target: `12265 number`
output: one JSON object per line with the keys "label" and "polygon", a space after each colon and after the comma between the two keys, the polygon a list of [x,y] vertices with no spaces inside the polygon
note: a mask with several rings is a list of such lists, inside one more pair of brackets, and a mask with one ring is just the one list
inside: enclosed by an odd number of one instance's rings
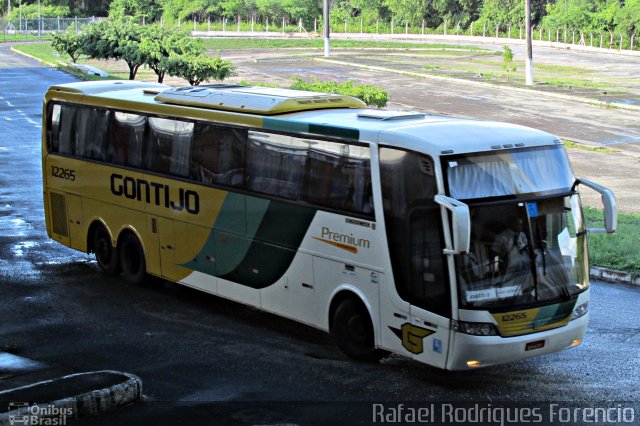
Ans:
{"label": "12265 number", "polygon": [[71,181],[75,181],[76,177],[75,174],[75,170],[57,167],[58,166],[51,166],[52,170],[52,176],[55,177]]}

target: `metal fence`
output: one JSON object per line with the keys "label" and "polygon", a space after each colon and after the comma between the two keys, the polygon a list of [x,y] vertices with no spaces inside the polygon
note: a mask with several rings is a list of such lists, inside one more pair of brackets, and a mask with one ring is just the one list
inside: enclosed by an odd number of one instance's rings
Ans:
{"label": "metal fence", "polygon": [[[423,35],[466,36],[511,40],[524,38],[524,26],[515,24],[475,23],[466,28],[461,28],[460,23],[444,21],[438,28],[428,28],[424,22],[420,25],[411,25],[406,21],[392,19],[386,23],[380,20],[367,24],[361,19],[353,18],[342,22],[332,21],[331,31],[350,36],[373,34],[384,36],[419,36]],[[223,35],[233,34],[255,36],[263,35],[271,36],[280,34],[293,37],[297,33],[302,36],[317,36],[321,26],[320,19],[316,18],[309,20],[304,28],[302,18],[297,22],[271,21],[267,20],[263,22],[250,18],[235,17],[227,19],[199,21],[195,20],[177,21],[159,24],[192,31],[197,36],[207,36],[220,31]],[[607,32],[590,32],[569,28],[551,28],[533,27],[532,38],[539,43],[561,43],[567,45],[584,46],[622,50],[635,50],[638,42],[634,34],[611,34]],[[3,40],[20,40],[46,38],[54,32],[66,31],[70,28],[77,32],[81,31],[83,26],[106,18],[90,17],[92,18],[55,18],[0,20]]]}
{"label": "metal fence", "polygon": [[16,19],[12,20],[0,19],[0,27],[3,32],[4,39],[19,39],[40,38],[45,37],[54,32],[63,32],[71,28],[77,32],[81,31],[82,27],[90,23],[104,18],[79,18],[48,18]]}

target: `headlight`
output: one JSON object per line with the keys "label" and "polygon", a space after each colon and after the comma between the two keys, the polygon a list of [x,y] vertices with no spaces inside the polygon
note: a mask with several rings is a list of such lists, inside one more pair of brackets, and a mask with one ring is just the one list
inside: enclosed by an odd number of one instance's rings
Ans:
{"label": "headlight", "polygon": [[573,320],[585,315],[588,311],[588,306],[589,302],[588,301],[576,307],[573,312],[572,319]]}
{"label": "headlight", "polygon": [[493,336],[498,335],[497,329],[494,324],[490,323],[479,323],[459,321],[454,320],[452,325],[454,330],[463,333],[471,335],[482,336]]}

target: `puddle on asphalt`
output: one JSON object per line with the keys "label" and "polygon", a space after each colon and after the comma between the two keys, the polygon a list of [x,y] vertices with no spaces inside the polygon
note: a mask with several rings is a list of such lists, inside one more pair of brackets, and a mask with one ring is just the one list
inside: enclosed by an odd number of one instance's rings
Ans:
{"label": "puddle on asphalt", "polygon": [[44,363],[32,360],[5,352],[0,352],[0,372],[3,376],[8,374],[11,375],[20,374],[44,369],[47,366]]}
{"label": "puddle on asphalt", "polygon": [[616,100],[611,100],[608,102],[615,103],[620,103],[624,104],[633,105],[640,104],[640,99],[614,99]]}
{"label": "puddle on asphalt", "polygon": [[21,242],[12,246],[11,250],[16,257],[21,257],[25,256],[26,252],[27,251],[32,248],[38,245],[37,244],[37,243],[33,241],[24,241],[26,242]]}
{"label": "puddle on asphalt", "polygon": [[0,217],[0,236],[23,237],[27,235],[27,231],[31,228],[30,224],[24,220],[20,218],[11,217],[4,216],[6,217]]}

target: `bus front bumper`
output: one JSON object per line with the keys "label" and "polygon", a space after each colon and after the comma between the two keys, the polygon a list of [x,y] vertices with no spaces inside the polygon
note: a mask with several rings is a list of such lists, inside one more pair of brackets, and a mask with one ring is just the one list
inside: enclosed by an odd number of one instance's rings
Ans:
{"label": "bus front bumper", "polygon": [[587,329],[589,313],[581,317],[571,321],[566,325],[558,328],[542,332],[512,337],[488,336],[475,336],[457,332],[453,333],[453,344],[450,350],[446,370],[465,370],[521,360],[532,357],[556,352],[576,346],[581,342]]}

